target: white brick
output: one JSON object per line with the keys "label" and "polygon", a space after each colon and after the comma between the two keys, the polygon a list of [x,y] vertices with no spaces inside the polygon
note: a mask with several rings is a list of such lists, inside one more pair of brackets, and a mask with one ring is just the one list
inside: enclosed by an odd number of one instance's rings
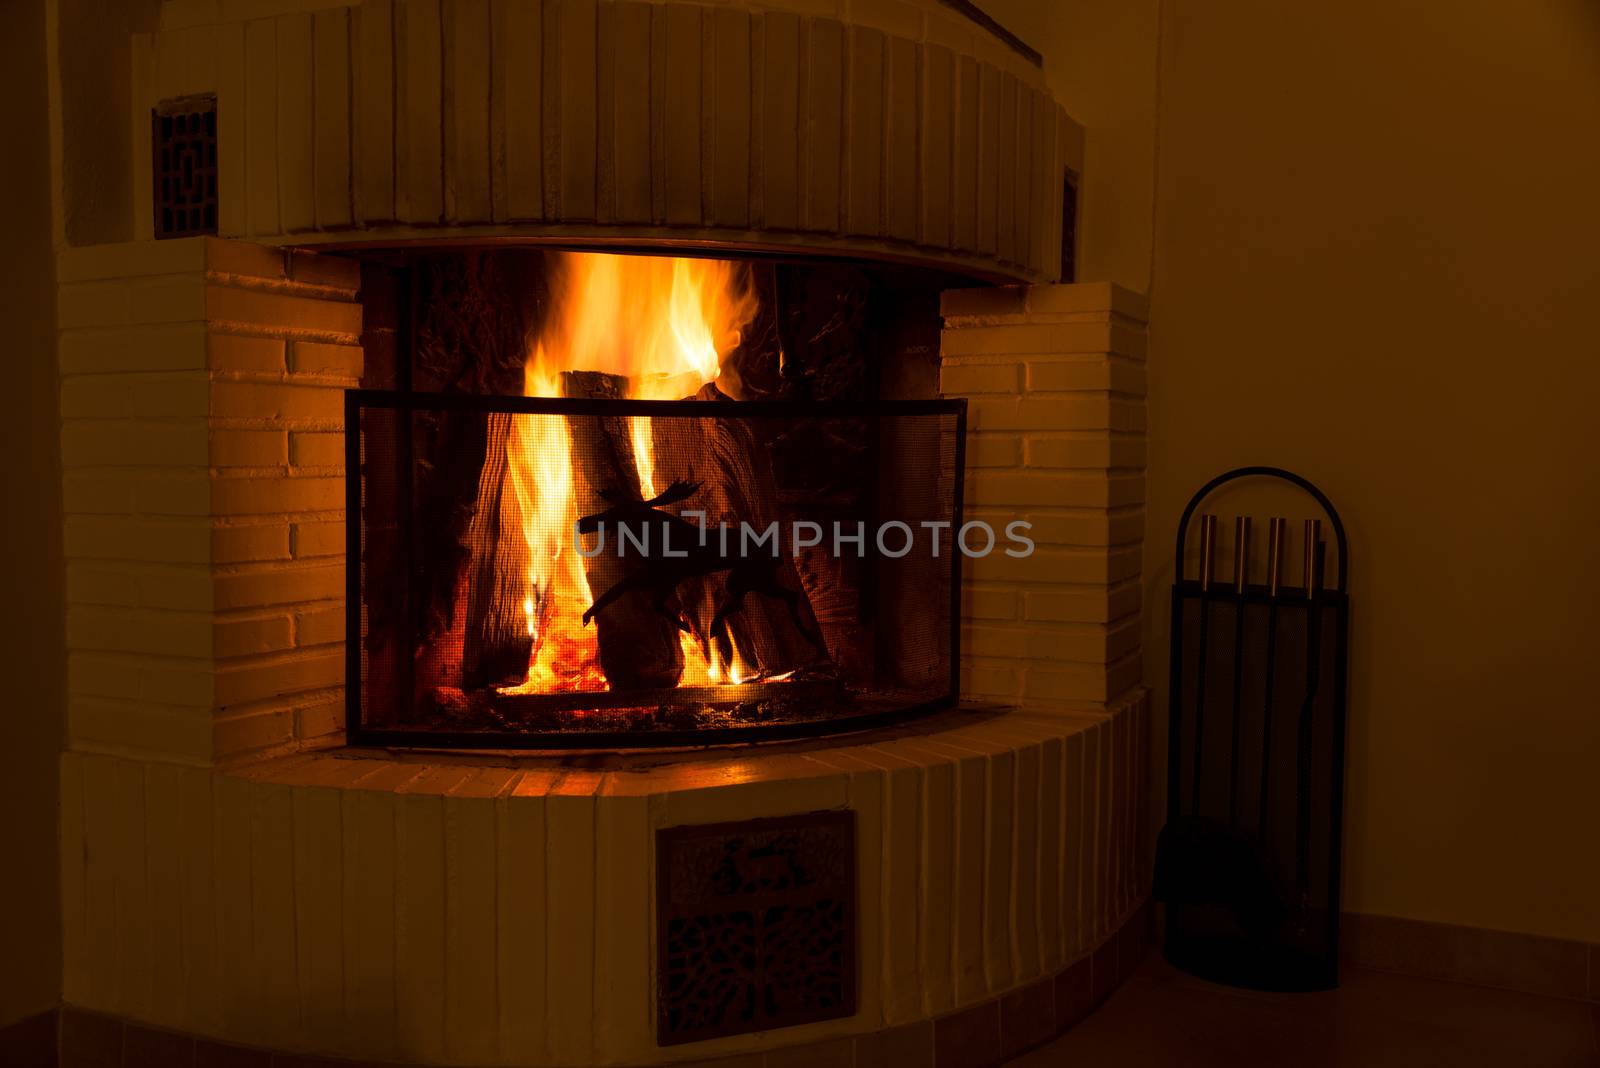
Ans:
{"label": "white brick", "polygon": [[344,555],[346,551],[346,528],[344,522],[311,522],[293,524],[293,551],[296,558]]}
{"label": "white brick", "polygon": [[982,589],[974,588],[969,585],[962,593],[962,615],[964,619],[1012,620],[1017,617],[1019,599],[1017,590],[992,588]]}
{"label": "white brick", "polygon": [[340,648],[329,652],[317,652],[289,657],[278,657],[257,661],[226,665],[219,669],[216,678],[216,698],[219,706],[223,708],[342,684],[344,680],[344,654]]}
{"label": "white brick", "polygon": [[1000,355],[1015,356],[1039,354],[1106,353],[1114,351],[1111,322],[1031,323],[946,329],[942,334],[941,351],[945,356],[984,355]]}
{"label": "white brick", "polygon": [[1026,388],[1031,392],[1067,392],[1108,391],[1143,396],[1146,388],[1146,377],[1143,365],[1125,359],[1114,357],[1041,361],[1030,361],[1026,367]]}
{"label": "white brick", "polygon": [[1142,503],[1144,492],[1143,474],[1104,476],[1035,471],[1010,472],[990,471],[970,481],[966,489],[966,501],[975,508],[1002,506],[1057,506],[1069,508],[1110,508]]}
{"label": "white brick", "polygon": [[1146,460],[1146,445],[1143,437],[1138,435],[1080,432],[1056,434],[1030,434],[1024,439],[1023,462],[1027,467],[1074,469],[1142,468]]}
{"label": "white brick", "polygon": [[211,333],[206,340],[206,353],[207,365],[214,370],[238,372],[258,372],[281,375],[285,370],[285,342],[282,338],[263,337],[234,334]]}
{"label": "white brick", "polygon": [[333,735],[342,734],[345,726],[346,706],[344,697],[342,693],[322,701],[295,708],[294,713],[294,730],[296,738],[303,740],[323,739]]}
{"label": "white brick", "polygon": [[206,427],[202,421],[182,422],[162,422],[103,420],[70,420],[64,424],[62,436],[62,464],[68,467],[99,466],[207,466]]}
{"label": "white brick", "polygon": [[175,563],[204,563],[209,559],[210,539],[209,522],[202,518],[172,519],[73,516],[67,518],[65,526],[65,553],[70,558],[120,559]]}
{"label": "white brick", "polygon": [[212,504],[211,483],[203,469],[187,472],[183,469],[168,469],[157,473],[126,476],[134,490],[135,510],[142,514],[156,516],[203,516],[210,513]]}
{"label": "white brick", "polygon": [[981,287],[946,290],[940,294],[940,314],[946,318],[1020,316],[1025,308],[1026,288],[1019,286]]}
{"label": "white brick", "polygon": [[131,374],[71,376],[63,381],[61,395],[62,415],[64,419],[85,418],[202,418],[207,415],[209,402],[209,381],[204,373],[186,374]]}
{"label": "white brick", "polygon": [[211,615],[203,612],[161,612],[148,610],[73,606],[68,608],[66,629],[68,649],[129,652],[204,658],[212,653]]}
{"label": "white brick", "polygon": [[319,420],[335,425],[343,420],[343,392],[337,387],[294,385],[254,382],[217,381],[211,386],[211,412],[214,418],[224,419],[275,420]]}
{"label": "white brick", "polygon": [[1027,626],[992,624],[977,624],[962,628],[963,650],[970,656],[1043,662],[1105,663],[1114,656],[1111,634],[1105,626],[1094,624],[1058,624],[1046,627],[1037,625]]}
{"label": "white brick", "polygon": [[155,661],[147,659],[141,663],[138,674],[140,699],[150,703],[210,710],[214,702],[214,677],[209,661]]}
{"label": "white brick", "polygon": [[290,345],[291,370],[298,374],[317,374],[359,380],[363,367],[364,352],[359,345],[342,345],[305,341],[294,341]]}
{"label": "white brick", "polygon": [[297,282],[339,290],[352,295],[361,287],[360,259],[334,254],[322,254],[296,249],[290,254],[289,269],[290,276]]}
{"label": "white brick", "polygon": [[1112,512],[1098,509],[1073,512],[1049,512],[1027,511],[1019,518],[1032,525],[1026,535],[1039,545],[1089,547],[1122,546],[1140,543],[1143,535],[1144,513],[1139,509]]}
{"label": "white brick", "polygon": [[288,524],[270,523],[215,527],[212,531],[212,558],[215,563],[222,564],[285,560],[290,557]]}
{"label": "white brick", "polygon": [[310,647],[345,641],[346,613],[342,603],[331,606],[300,611],[295,614],[295,645],[302,647]]}
{"label": "white brick", "polygon": [[58,289],[57,302],[57,317],[60,328],[64,330],[86,327],[116,326],[130,322],[131,306],[130,292],[127,283],[121,280],[62,284]]}
{"label": "white brick", "polygon": [[73,748],[140,756],[154,756],[197,764],[209,762],[212,755],[212,726],[210,714],[204,710],[82,697],[69,699],[67,703],[67,726],[70,744]]}
{"label": "white brick", "polygon": [[1069,700],[1107,701],[1137,685],[1140,681],[1141,661],[1136,654],[1106,665],[1029,666],[1024,683],[1024,695],[1027,700],[1053,702]]}
{"label": "white brick", "polygon": [[1010,468],[1018,466],[1022,462],[1023,442],[1016,434],[988,434],[984,435],[969,435],[966,445],[966,462],[970,468]]}
{"label": "white brick", "polygon": [[218,620],[214,627],[215,652],[219,660],[283,651],[293,647],[293,632],[291,616],[282,613],[272,615],[239,617]]}
{"label": "white brick", "polygon": [[63,246],[57,254],[58,281],[65,283],[99,279],[119,279],[164,274],[197,273],[204,268],[206,254],[204,237],[81,246]]}
{"label": "white brick", "polygon": [[220,717],[214,721],[212,743],[218,757],[235,756],[284,744],[292,740],[294,727],[293,712],[288,707],[247,712],[243,715]]}
{"label": "white brick", "polygon": [[212,512],[218,516],[235,516],[335,510],[343,508],[345,501],[345,486],[343,478],[300,477],[272,478],[216,478],[212,484]]}
{"label": "white brick", "polygon": [[1022,689],[1022,673],[1017,663],[994,663],[963,659],[961,673],[961,689],[964,694],[983,697],[1000,698],[1013,698],[1021,695]]}
{"label": "white brick", "polygon": [[361,331],[361,309],[358,304],[287,295],[274,291],[208,284],[206,288],[206,317],[212,323],[233,324],[243,332],[277,334],[291,332],[312,334],[356,342]]}
{"label": "white brick", "polygon": [[88,373],[202,370],[205,365],[206,341],[203,323],[166,324],[63,331],[60,336],[59,350],[62,373],[68,375]]}
{"label": "white brick", "polygon": [[1018,398],[980,397],[971,401],[969,407],[969,430],[977,432],[1011,430],[1036,431],[1094,430],[1144,431],[1144,405],[1118,399],[1107,393],[1076,393],[1049,397],[1025,396]]}
{"label": "white brick", "polygon": [[1023,383],[1023,366],[1014,360],[990,364],[945,365],[941,367],[939,389],[946,396],[956,396],[972,394],[1014,394],[1021,391]]}
{"label": "white brick", "polygon": [[319,432],[295,432],[290,436],[291,462],[298,467],[343,467],[345,460],[345,435],[341,433]]}
{"label": "white brick", "polygon": [[288,435],[283,430],[242,430],[228,429],[211,431],[210,436],[210,463],[217,467],[282,467],[288,463]]}
{"label": "white brick", "polygon": [[68,654],[67,681],[68,692],[75,695],[130,699],[138,693],[138,659],[110,654],[87,652],[72,652]]}
{"label": "white brick", "polygon": [[276,281],[287,279],[287,253],[282,249],[253,242],[211,238],[206,240],[204,252],[206,270],[213,275],[225,278],[236,276],[249,282],[256,280]]}
{"label": "white brick", "polygon": [[208,611],[212,610],[212,589],[210,569],[205,567],[163,566],[141,568],[136,572],[141,606],[151,608]]}
{"label": "white brick", "polygon": [[1141,606],[1141,587],[1137,582],[1110,588],[1100,585],[1023,591],[1023,619],[1030,621],[1055,622],[1109,622],[1138,612]]}
{"label": "white brick", "polygon": [[198,275],[174,275],[129,282],[130,321],[136,323],[199,322],[205,317],[204,285]]}
{"label": "white brick", "polygon": [[1038,549],[1027,558],[1014,558],[997,551],[987,556],[964,561],[965,573],[973,580],[981,582],[1001,582],[1063,584],[1106,583],[1120,581],[1138,574],[1141,563],[1141,549],[1135,548],[1110,551]]}
{"label": "white brick", "polygon": [[344,568],[342,563],[317,566],[274,567],[238,573],[221,574],[215,577],[215,597],[218,610],[267,606],[326,600],[344,595]]}
{"label": "white brick", "polygon": [[1027,312],[1042,315],[1090,312],[1112,312],[1142,323],[1148,319],[1148,300],[1141,294],[1112,283],[1100,282],[1029,286],[1025,291]]}
{"label": "white brick", "polygon": [[139,581],[124,567],[95,562],[86,563],[68,560],[66,567],[66,594],[68,603],[95,605],[137,607],[140,603]]}
{"label": "white brick", "polygon": [[135,493],[132,481],[117,475],[95,474],[67,471],[63,477],[63,508],[67,515],[125,515],[135,512]]}

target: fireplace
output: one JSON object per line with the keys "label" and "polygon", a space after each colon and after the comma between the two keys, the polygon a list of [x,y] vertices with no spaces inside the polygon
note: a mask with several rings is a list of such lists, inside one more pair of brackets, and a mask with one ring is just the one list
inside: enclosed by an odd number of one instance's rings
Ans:
{"label": "fireplace", "polygon": [[[783,1060],[970,1065],[1037,1043],[1102,997],[1142,947],[1149,704],[1140,683],[1146,303],[1137,294],[1061,276],[1083,134],[1052,99],[1031,55],[957,3],[639,2],[190,4],[168,0],[158,29],[133,39],[130,98],[103,111],[132,118],[127,225],[58,252],[69,705],[61,778],[64,998],[76,1009],[217,1044],[368,1063],[633,1066]],[[150,119],[182,106],[216,118],[188,129],[215,158],[215,235],[162,238]]]}

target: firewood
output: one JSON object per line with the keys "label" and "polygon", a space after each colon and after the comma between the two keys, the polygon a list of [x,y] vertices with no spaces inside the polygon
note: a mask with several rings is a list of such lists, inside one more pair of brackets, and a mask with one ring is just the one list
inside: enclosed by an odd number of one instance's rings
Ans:
{"label": "firewood", "polygon": [[[675,479],[701,482],[700,491],[673,511],[704,511],[708,539],[717,539],[722,525],[729,528],[729,556],[738,559],[741,522],[759,533],[778,521],[780,545],[775,575],[780,585],[795,593],[799,611],[792,614],[784,600],[757,593],[745,594],[741,606],[727,617],[728,627],[747,672],[767,676],[825,667],[831,660],[805,586],[795,570],[788,529],[777,506],[777,489],[764,449],[746,420],[674,416],[653,420],[655,465],[658,485]],[[678,592],[687,622],[702,648],[710,648],[712,621],[727,598],[728,574],[716,573],[681,583]],[[727,400],[709,383],[689,400]],[[771,553],[770,546],[750,546],[751,554]]]}
{"label": "firewood", "polygon": [[522,519],[516,493],[508,491],[508,447],[514,416],[496,411],[488,416],[488,451],[478,482],[476,507],[465,538],[471,548],[462,661],[462,689],[469,690],[523,682],[527,675],[533,642],[522,606],[527,575],[527,549],[520,527]]}
{"label": "firewood", "polygon": [[[684,663],[677,624],[669,614],[659,611],[644,591],[628,592],[596,617],[599,662],[611,688],[618,691],[675,686],[682,675]],[[602,512],[611,504],[601,493],[620,499],[641,500],[639,474],[634,459],[629,419],[621,416],[570,415],[567,421],[572,440],[573,490],[579,516]],[[619,556],[614,532],[609,532],[606,550],[584,560],[590,590],[601,593],[648,563],[640,556]],[[617,399],[628,396],[627,379],[599,372],[569,371],[561,374],[563,395],[570,398]]]}

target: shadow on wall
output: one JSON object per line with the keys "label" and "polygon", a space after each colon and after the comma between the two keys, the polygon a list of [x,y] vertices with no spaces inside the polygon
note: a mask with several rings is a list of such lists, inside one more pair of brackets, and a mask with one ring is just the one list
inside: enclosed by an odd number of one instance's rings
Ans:
{"label": "shadow on wall", "polygon": [[43,1],[9,4],[0,55],[10,122],[5,140],[11,156],[0,172],[0,200],[9,208],[6,254],[0,258],[0,321],[6,322],[7,444],[0,498],[7,501],[4,554],[12,592],[0,647],[0,674],[6,679],[7,695],[0,719],[0,854],[6,861],[6,878],[0,880],[0,946],[6,946],[6,963],[0,970],[0,1027],[53,1006],[60,997],[60,953],[57,864],[57,763],[63,729],[65,672],[59,447],[49,130]]}

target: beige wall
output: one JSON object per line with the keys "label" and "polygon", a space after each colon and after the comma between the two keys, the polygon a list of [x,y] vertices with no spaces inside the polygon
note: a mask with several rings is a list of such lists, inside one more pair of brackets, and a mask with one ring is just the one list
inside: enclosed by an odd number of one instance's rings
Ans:
{"label": "beige wall", "polygon": [[4,84],[6,165],[0,168],[0,202],[7,206],[6,251],[0,258],[0,322],[5,323],[5,463],[0,464],[0,501],[4,501],[6,622],[0,629],[0,677],[5,680],[5,698],[0,701],[0,962],[0,1027],[56,1004],[60,989],[60,952],[56,839],[57,756],[60,746],[64,672],[60,506],[48,118],[44,48],[44,3],[15,0],[4,5],[6,32],[0,36],[0,77]]}
{"label": "beige wall", "polygon": [[[1157,229],[1152,317],[1150,546],[1173,527],[1184,496],[1209,474],[1246,461],[1279,462],[1317,480],[1344,509],[1352,529],[1354,573],[1345,900],[1347,909],[1600,941],[1600,597],[1600,437],[1594,412],[1600,377],[1600,7],[1578,0],[1511,5],[1364,4],[1332,7],[1262,2],[1166,5],[1163,19]],[[1171,567],[1154,548],[1148,557],[1146,603],[1163,607]]]}
{"label": "beige wall", "polygon": [[[1245,462],[1278,462],[1316,479],[1346,511],[1354,563],[1345,903],[1350,910],[1600,940],[1600,700],[1598,696],[1600,439],[1593,408],[1600,381],[1600,9],[1578,0],[1509,6],[1363,3],[1354,8],[1260,2],[1162,5],[1151,357],[1146,648],[1165,647],[1171,532],[1186,495],[1209,475]],[[1121,0],[1077,0],[1057,7],[991,0],[986,6],[1026,38],[1033,18],[1060,99],[1087,127],[1089,158],[1114,140],[1095,119],[1147,64],[1146,37],[1078,41],[1075,30],[1128,18]],[[1093,236],[1134,230],[1132,207],[1108,219],[1094,201],[1086,202],[1084,277],[1125,277]],[[1130,151],[1113,180],[1130,182],[1128,201],[1150,180]],[[1145,676],[1163,692],[1165,660],[1151,655]]]}

